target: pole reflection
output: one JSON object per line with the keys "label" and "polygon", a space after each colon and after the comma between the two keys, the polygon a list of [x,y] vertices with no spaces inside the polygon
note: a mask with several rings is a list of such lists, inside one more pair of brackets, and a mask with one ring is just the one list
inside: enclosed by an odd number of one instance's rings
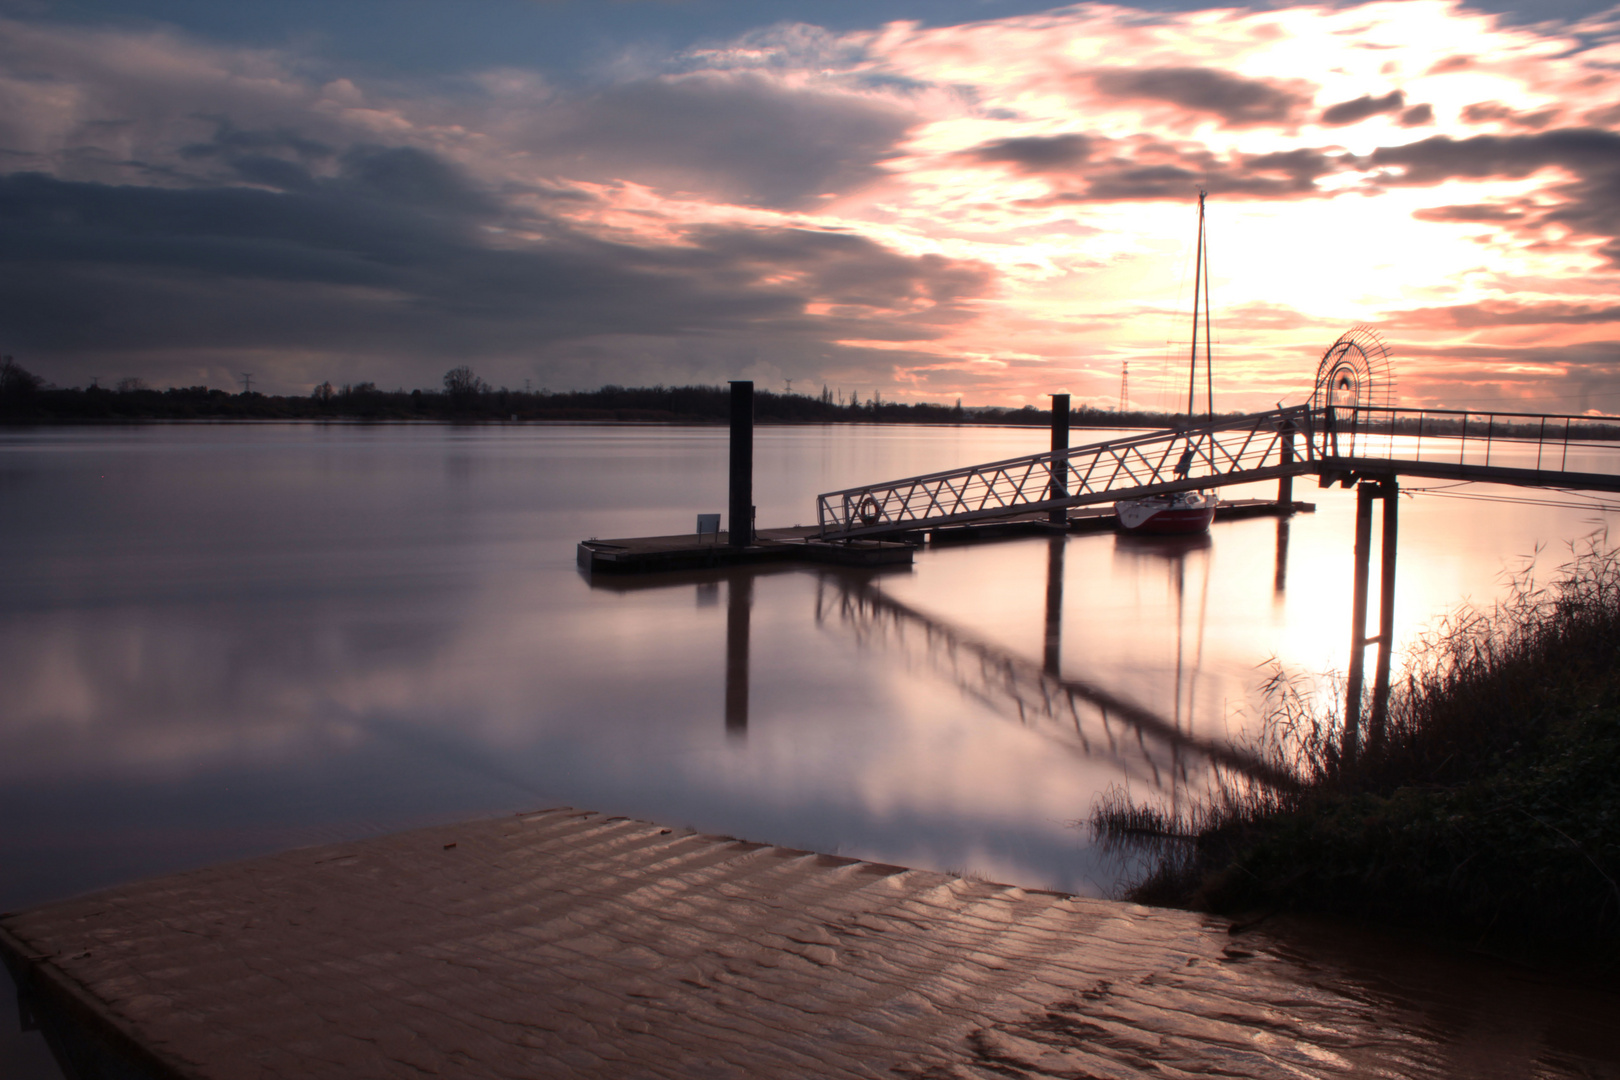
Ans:
{"label": "pole reflection", "polygon": [[938,673],[955,682],[965,693],[1025,725],[1035,727],[1081,757],[1105,759],[1127,777],[1167,791],[1188,781],[1192,766],[1202,771],[1216,765],[1271,784],[1286,780],[1263,760],[1224,742],[1197,737],[1177,723],[1089,681],[1055,675],[1045,667],[887,595],[873,581],[856,575],[821,572],[816,601],[816,619],[824,625],[834,619],[863,646],[918,654]]}
{"label": "pole reflection", "polygon": [[1059,676],[1061,668],[1062,616],[1064,576],[1064,557],[1068,537],[1059,535],[1050,538],[1048,546],[1044,644],[1044,670],[1054,676]]}
{"label": "pole reflection", "polygon": [[1290,520],[1286,514],[1278,517],[1276,525],[1276,543],[1274,585],[1274,599],[1279,602],[1285,595],[1289,543],[1290,537]]}
{"label": "pole reflection", "polygon": [[725,693],[725,726],[728,739],[742,739],[746,737],[749,719],[749,678],[750,622],[753,603],[753,576],[749,574],[735,574],[728,581]]}

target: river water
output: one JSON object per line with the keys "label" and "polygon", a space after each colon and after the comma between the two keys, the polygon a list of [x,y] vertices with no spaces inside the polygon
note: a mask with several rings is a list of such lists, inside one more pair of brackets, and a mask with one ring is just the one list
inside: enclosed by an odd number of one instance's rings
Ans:
{"label": "river water", "polygon": [[[592,582],[574,566],[577,540],[690,532],[696,513],[725,510],[727,453],[724,428],[605,425],[422,426],[261,424],[66,428],[0,433],[0,911],[213,861],[479,815],[565,804],[763,841],[1094,895],[1113,889],[1119,868],[1094,852],[1079,821],[1111,783],[1176,799],[1208,773],[1208,748],[1241,739],[1259,715],[1258,688],[1275,664],[1304,675],[1343,668],[1348,653],[1354,493],[1295,482],[1316,513],[1215,524],[1206,543],[1146,544],[1106,533],[923,549],[911,569],[872,576],[785,569]],[[1396,635],[1403,646],[1459,604],[1500,598],[1507,575],[1534,559],[1545,572],[1609,520],[1602,509],[1417,496],[1402,500]],[[811,523],[817,492],[1044,450],[1044,429],[831,426],[758,429],[755,490],[761,526]],[[747,708],[727,707],[727,651],[746,632]],[[1127,701],[1186,738],[1104,717],[1096,698]],[[1031,686],[1080,687],[1073,712],[1030,710]],[[1270,496],[1272,485],[1226,496]]]}

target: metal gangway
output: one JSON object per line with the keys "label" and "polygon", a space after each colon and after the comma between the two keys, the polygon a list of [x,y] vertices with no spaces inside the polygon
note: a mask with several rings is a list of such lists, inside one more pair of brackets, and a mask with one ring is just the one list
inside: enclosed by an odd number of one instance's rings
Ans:
{"label": "metal gangway", "polygon": [[1188,490],[1200,490],[1315,473],[1324,486],[1370,477],[1399,476],[1590,491],[1620,491],[1620,416],[1415,409],[1329,402],[1288,406],[1250,415],[1191,422],[1184,426],[1119,437],[1077,447],[845,489],[817,496],[817,519],[823,539],[880,536]]}

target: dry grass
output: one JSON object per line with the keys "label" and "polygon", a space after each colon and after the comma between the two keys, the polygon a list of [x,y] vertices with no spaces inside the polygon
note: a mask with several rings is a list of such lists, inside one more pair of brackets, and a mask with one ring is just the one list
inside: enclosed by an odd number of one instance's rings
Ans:
{"label": "dry grass", "polygon": [[1386,730],[1367,733],[1354,759],[1345,754],[1343,716],[1318,684],[1275,670],[1266,684],[1266,718],[1252,748],[1296,783],[1272,788],[1225,773],[1189,809],[1174,813],[1111,789],[1091,809],[1092,832],[1110,851],[1137,853],[1130,895],[1139,901],[1225,909],[1258,906],[1345,911],[1403,922],[1434,923],[1523,936],[1596,935],[1620,943],[1620,556],[1600,535],[1578,549],[1545,587],[1523,574],[1515,579],[1508,599],[1489,610],[1461,610],[1420,640],[1392,693]]}

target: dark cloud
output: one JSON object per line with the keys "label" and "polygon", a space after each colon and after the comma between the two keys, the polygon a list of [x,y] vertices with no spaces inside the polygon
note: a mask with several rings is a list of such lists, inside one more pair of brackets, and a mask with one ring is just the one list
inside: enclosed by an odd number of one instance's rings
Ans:
{"label": "dark cloud", "polygon": [[[1094,153],[1081,167],[1051,170],[1060,187],[1048,201],[1079,202],[1185,199],[1200,186],[1212,194],[1279,198],[1314,194],[1318,178],[1343,169],[1350,158],[1311,148],[1254,155],[1235,154],[1225,159],[1201,148],[1181,148],[1151,140],[1131,147],[1113,143],[1108,154]],[[1046,171],[1027,163],[1022,171]]]}
{"label": "dark cloud", "polygon": [[1331,126],[1343,126],[1359,122],[1373,116],[1387,113],[1398,112],[1405,108],[1405,96],[1401,90],[1394,90],[1381,97],[1366,95],[1333,105],[1325,109],[1321,115],[1320,123]]}
{"label": "dark cloud", "polygon": [[1513,135],[1483,135],[1460,140],[1440,135],[1403,146],[1378,148],[1366,160],[1371,167],[1392,170],[1379,178],[1384,184],[1433,185],[1450,179],[1523,178],[1545,167],[1559,167],[1575,178],[1547,189],[1561,200],[1556,206],[1525,214],[1526,230],[1556,223],[1583,235],[1608,238],[1601,251],[1615,265],[1620,267],[1620,133],[1586,128]]}
{"label": "dark cloud", "polygon": [[[277,192],[245,187],[162,188],[71,182],[31,173],[0,178],[0,320],[8,329],[8,351],[76,366],[119,367],[118,357],[210,356],[227,365],[235,354],[295,353],[325,367],[282,371],[283,382],[378,378],[388,384],[429,385],[452,363],[484,361],[546,381],[546,371],[513,368],[513,357],[543,357],[604,338],[640,339],[649,353],[676,339],[706,358],[694,376],[715,379],[746,354],[828,356],[839,338],[924,342],[967,314],[966,303],[989,288],[984,268],[935,256],[906,257],[856,234],[784,228],[693,227],[673,242],[643,245],[609,242],[540,216],[515,217],[439,159],[420,151],[373,147],[342,154],[335,177],[300,176]],[[539,241],[502,241],[498,223],[518,223]],[[656,362],[645,371],[620,370],[618,377],[664,378]]]}
{"label": "dark cloud", "polygon": [[1523,209],[1511,206],[1496,204],[1462,204],[1415,210],[1412,215],[1417,220],[1436,222],[1515,222],[1523,220],[1526,215]]}
{"label": "dark cloud", "polygon": [[1267,80],[1245,78],[1215,69],[1196,67],[1166,67],[1115,70],[1095,73],[1090,77],[1097,90],[1112,97],[1166,101],[1191,111],[1220,116],[1228,128],[1286,123],[1308,102],[1308,97],[1295,88]]}
{"label": "dark cloud", "polygon": [[562,126],[535,132],[534,151],[571,176],[635,180],[666,189],[695,190],[762,205],[798,208],[825,192],[846,193],[882,175],[878,162],[891,155],[916,117],[859,95],[788,88],[751,73],[711,73],[618,85],[567,105]]}
{"label": "dark cloud", "polygon": [[1620,375],[1620,340],[1597,340],[1558,345],[1514,345],[1508,344],[1424,345],[1406,342],[1401,348],[1402,355],[1455,365],[1449,369],[1428,363],[1404,383],[1440,405],[1476,405],[1482,398],[1509,402],[1517,398],[1536,411],[1545,410],[1548,400],[1558,401],[1560,411],[1577,413],[1593,410],[1613,414],[1617,407],[1616,375]]}
{"label": "dark cloud", "polygon": [[1083,134],[1071,133],[1053,136],[1012,137],[991,141],[964,152],[964,156],[974,161],[990,164],[1001,163],[1011,164],[1021,172],[1036,173],[1063,171],[1071,169],[1085,161],[1092,151],[1095,141]]}
{"label": "dark cloud", "polygon": [[1470,69],[1474,63],[1474,58],[1466,55],[1453,55],[1437,62],[1431,66],[1427,73],[1429,76]]}
{"label": "dark cloud", "polygon": [[211,140],[185,145],[179,152],[182,158],[194,159],[245,154],[263,155],[276,151],[286,151],[304,160],[317,160],[334,156],[333,148],[324,143],[307,137],[292,129],[284,127],[271,130],[246,130],[238,128],[228,117],[214,117],[217,129]]}
{"label": "dark cloud", "polygon": [[1498,102],[1477,102],[1464,107],[1460,117],[1466,122],[1473,124],[1499,122],[1531,130],[1541,130],[1558,117],[1561,110],[1555,107],[1528,113],[1521,113]]}
{"label": "dark cloud", "polygon": [[1433,109],[1430,104],[1425,103],[1412,106],[1404,110],[1398,118],[1399,125],[1403,127],[1412,127],[1421,126],[1433,123],[1434,119]]}

